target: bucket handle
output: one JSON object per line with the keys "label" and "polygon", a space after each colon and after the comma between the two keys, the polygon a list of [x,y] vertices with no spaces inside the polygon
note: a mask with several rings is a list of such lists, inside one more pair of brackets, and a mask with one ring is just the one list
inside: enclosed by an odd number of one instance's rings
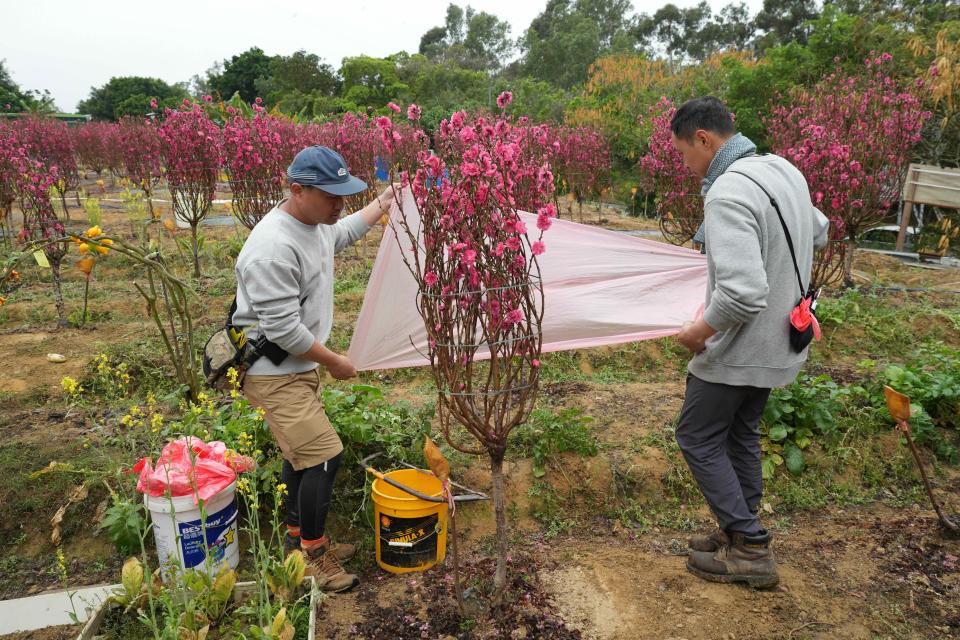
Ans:
{"label": "bucket handle", "polygon": [[388,477],[368,464],[370,460],[380,455],[380,453],[374,453],[360,461],[360,466],[364,468],[366,472],[371,474],[390,485],[422,500],[439,503],[441,502],[446,503],[448,499],[441,497],[429,496],[415,489],[406,486]]}
{"label": "bucket handle", "polygon": [[[426,501],[438,503],[442,502],[446,503],[448,499],[441,497],[433,496],[429,496],[392,479],[369,465],[370,460],[381,455],[379,452],[370,455],[360,461],[359,465],[368,473],[385,482],[413,496]],[[456,502],[466,502],[482,500],[489,500],[488,496],[482,493],[464,487],[460,487],[472,492],[470,494],[453,496]],[[416,468],[409,465],[404,465],[412,468]],[[417,469],[423,473],[427,472]]]}

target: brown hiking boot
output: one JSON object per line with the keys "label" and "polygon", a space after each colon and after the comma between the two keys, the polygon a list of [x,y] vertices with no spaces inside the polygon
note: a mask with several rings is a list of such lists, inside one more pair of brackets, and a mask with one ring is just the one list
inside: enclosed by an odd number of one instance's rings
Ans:
{"label": "brown hiking boot", "polygon": [[359,585],[359,579],[356,575],[347,573],[341,565],[335,551],[327,543],[308,550],[303,548],[305,557],[320,589],[326,592],[338,593],[347,591]]}
{"label": "brown hiking boot", "polygon": [[688,546],[692,551],[709,552],[715,552],[724,547],[729,546],[730,540],[726,533],[718,527],[717,529],[708,535],[697,535],[691,536],[688,540]]}
{"label": "brown hiking boot", "polygon": [[769,588],[777,585],[779,581],[774,560],[769,548],[771,534],[764,532],[752,536],[735,532],[730,535],[730,545],[722,547],[713,552],[691,551],[687,564],[688,570],[695,575],[708,581],[725,583],[738,582],[745,582],[753,588]]}
{"label": "brown hiking boot", "polygon": [[[327,542],[340,562],[346,562],[352,559],[355,554],[355,546],[347,543],[343,543]],[[284,549],[286,555],[288,555],[293,551],[301,548],[301,537],[285,534]]]}
{"label": "brown hiking boot", "polygon": [[331,551],[337,558],[341,562],[347,562],[353,558],[356,550],[354,545],[346,543],[338,543],[331,541],[328,542]]}

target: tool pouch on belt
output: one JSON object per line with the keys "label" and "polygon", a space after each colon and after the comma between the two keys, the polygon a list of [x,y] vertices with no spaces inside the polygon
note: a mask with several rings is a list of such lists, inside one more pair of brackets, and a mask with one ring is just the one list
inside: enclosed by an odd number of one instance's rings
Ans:
{"label": "tool pouch on belt", "polygon": [[[232,368],[238,372],[236,383],[239,387],[248,368],[261,357],[265,357],[277,367],[290,355],[286,351],[262,335],[253,340],[248,340],[244,328],[233,325],[232,318],[237,309],[236,297],[233,299],[224,327],[213,334],[207,341],[203,349],[202,367],[206,383],[210,387],[222,390],[229,390],[234,383],[229,379],[228,372]],[[307,296],[300,301],[301,306],[305,303]]]}
{"label": "tool pouch on belt", "polygon": [[798,353],[806,349],[813,339],[821,340],[821,332],[815,313],[818,294],[804,287],[796,258],[795,251],[791,236],[783,218],[779,205],[766,189],[756,180],[748,174],[738,171],[729,171],[745,176],[757,185],[766,195],[777,214],[784,232],[797,278],[801,296],[799,302],[791,311],[788,319],[789,325],[789,340],[791,348]]}
{"label": "tool pouch on belt", "polygon": [[230,389],[231,383],[227,374],[232,367],[238,374],[238,384],[246,369],[252,362],[247,361],[246,354],[248,345],[244,334],[231,326],[227,326],[212,334],[204,346],[202,362],[203,373],[207,385],[217,389]]}

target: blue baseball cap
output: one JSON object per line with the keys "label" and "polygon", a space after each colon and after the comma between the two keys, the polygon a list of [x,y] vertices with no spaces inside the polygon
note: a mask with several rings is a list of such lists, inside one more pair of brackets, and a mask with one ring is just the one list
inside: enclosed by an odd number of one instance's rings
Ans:
{"label": "blue baseball cap", "polygon": [[369,186],[363,181],[349,174],[346,163],[341,155],[335,151],[327,147],[316,145],[301,150],[295,157],[286,172],[289,182],[317,188],[330,194],[338,196],[351,196],[365,191]]}

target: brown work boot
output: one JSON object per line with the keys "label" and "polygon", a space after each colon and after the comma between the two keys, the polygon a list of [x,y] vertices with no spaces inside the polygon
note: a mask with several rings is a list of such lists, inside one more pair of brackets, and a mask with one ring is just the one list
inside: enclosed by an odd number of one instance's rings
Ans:
{"label": "brown work boot", "polygon": [[304,554],[321,591],[336,593],[348,591],[359,585],[359,579],[356,575],[347,573],[343,568],[335,551],[326,543],[310,549],[303,549]]}
{"label": "brown work boot", "polygon": [[[346,562],[352,559],[355,554],[355,545],[344,543],[336,543],[327,539],[326,545],[330,547],[340,562]],[[284,549],[286,555],[297,549],[301,549],[301,537],[285,534]]]}
{"label": "brown work boot", "polygon": [[354,545],[346,543],[337,543],[329,540],[328,544],[332,553],[335,555],[340,562],[347,562],[353,558],[356,550]]}
{"label": "brown work boot", "polygon": [[708,535],[697,535],[691,536],[688,540],[688,546],[692,551],[709,552],[715,552],[724,547],[729,546],[730,540],[726,533],[718,527],[717,529]]}
{"label": "brown work boot", "polygon": [[769,588],[777,585],[779,581],[774,560],[769,549],[771,534],[764,531],[752,536],[736,532],[730,533],[730,544],[713,552],[693,551],[689,555],[687,567],[690,572],[705,580],[724,583],[743,582],[754,588]]}

